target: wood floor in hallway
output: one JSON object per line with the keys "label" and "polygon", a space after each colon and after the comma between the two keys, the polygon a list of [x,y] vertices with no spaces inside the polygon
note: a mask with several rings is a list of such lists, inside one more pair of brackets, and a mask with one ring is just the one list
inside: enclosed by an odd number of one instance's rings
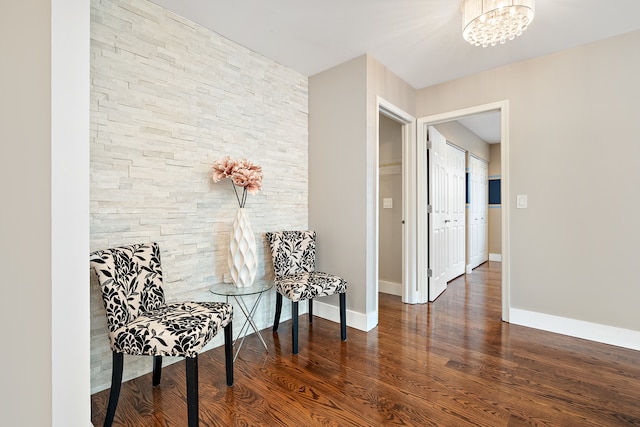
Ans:
{"label": "wood floor in hallway", "polygon": [[[307,315],[301,316],[299,354],[291,355],[290,321],[281,323],[278,334],[266,328],[262,333],[270,350],[266,353],[256,335],[248,336],[235,364],[235,383],[233,387],[225,387],[223,347],[202,353],[199,358],[200,426],[617,426],[640,425],[640,352],[508,324],[501,321],[500,282],[500,263],[487,262],[469,274],[450,282],[447,290],[432,304],[404,305],[397,296],[380,294],[379,326],[367,333],[349,328],[347,342],[340,342],[340,325],[317,317],[310,327]],[[123,384],[114,424],[121,426],[187,426],[184,362],[164,367],[161,386],[152,389],[151,373]],[[102,426],[109,395],[107,390],[91,396],[93,425]]]}

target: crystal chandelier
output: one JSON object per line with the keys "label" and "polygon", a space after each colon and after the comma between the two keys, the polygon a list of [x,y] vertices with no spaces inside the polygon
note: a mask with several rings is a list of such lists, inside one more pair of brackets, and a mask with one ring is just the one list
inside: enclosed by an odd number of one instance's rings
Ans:
{"label": "crystal chandelier", "polygon": [[512,40],[517,36],[521,35],[532,21],[534,17],[535,5],[535,0],[462,0],[463,38],[473,45],[486,47],[490,45],[494,46],[498,43],[503,44],[508,40]]}

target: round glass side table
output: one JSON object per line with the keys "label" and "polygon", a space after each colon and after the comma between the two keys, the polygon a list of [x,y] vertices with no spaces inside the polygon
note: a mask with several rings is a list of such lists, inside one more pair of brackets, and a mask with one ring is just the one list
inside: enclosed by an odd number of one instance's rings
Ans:
{"label": "round glass side table", "polygon": [[[229,297],[233,297],[239,307],[245,316],[245,321],[241,328],[237,337],[234,342],[234,346],[236,346],[235,354],[233,360],[235,361],[244,342],[244,340],[249,331],[250,325],[259,338],[267,351],[268,351],[266,343],[261,335],[259,330],[253,319],[259,303],[264,293],[273,288],[274,282],[270,280],[262,279],[256,279],[252,285],[248,287],[237,287],[232,283],[216,283],[209,290],[214,294],[226,297],[226,302],[229,302]],[[250,309],[244,298],[251,295],[258,295]]]}

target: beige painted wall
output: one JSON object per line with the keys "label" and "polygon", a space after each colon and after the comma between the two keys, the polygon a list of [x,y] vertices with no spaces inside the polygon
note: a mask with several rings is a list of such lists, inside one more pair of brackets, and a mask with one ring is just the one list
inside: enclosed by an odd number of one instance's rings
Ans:
{"label": "beige painted wall", "polygon": [[0,228],[0,265],[2,272],[2,308],[0,318],[5,327],[3,333],[2,372],[0,382],[4,398],[0,400],[2,423],[8,425],[22,425],[26,413],[31,425],[51,426],[52,390],[51,272],[51,21],[50,1],[33,2],[11,2],[2,6],[0,17],[0,51],[2,55],[2,77],[0,81],[0,142],[0,156],[3,160],[0,176],[3,183]]}
{"label": "beige painted wall", "polygon": [[[341,275],[347,280],[349,289],[347,304],[348,309],[364,314],[366,297],[364,272],[366,227],[365,223],[366,209],[366,160],[366,116],[364,106],[366,98],[366,57],[362,56],[309,78],[309,227],[317,231],[317,269]],[[337,298],[328,297],[321,300],[337,306]]]}
{"label": "beige painted wall", "polygon": [[502,67],[418,91],[417,103],[418,117],[509,99],[509,141],[510,199],[515,203],[517,194],[528,194],[528,209],[511,209],[511,304],[514,308],[640,331],[640,312],[637,307],[640,296],[635,267],[640,230],[635,224],[640,207],[640,198],[636,197],[640,170],[640,144],[636,143],[640,130],[638,115],[640,60],[640,31],[551,55]]}
{"label": "beige painted wall", "polygon": [[0,217],[0,265],[2,272],[2,305],[0,319],[5,327],[3,334],[4,345],[0,362],[5,367],[0,374],[0,411],[3,426],[88,426],[90,421],[86,268],[88,212],[88,164],[87,160],[88,114],[88,5],[74,0],[34,0],[23,2],[3,2],[0,15],[0,50],[2,58],[0,85],[0,155],[4,161],[0,173],[3,184]]}
{"label": "beige painted wall", "polygon": [[[379,113],[379,201],[378,205],[379,213],[379,280],[395,284],[402,283],[402,179],[402,128],[399,123]],[[383,203],[384,198],[392,199],[392,208],[384,208]]]}
{"label": "beige painted wall", "polygon": [[489,157],[488,172],[489,178],[493,176],[498,177],[501,175],[501,143],[496,143],[494,144],[489,144]]}

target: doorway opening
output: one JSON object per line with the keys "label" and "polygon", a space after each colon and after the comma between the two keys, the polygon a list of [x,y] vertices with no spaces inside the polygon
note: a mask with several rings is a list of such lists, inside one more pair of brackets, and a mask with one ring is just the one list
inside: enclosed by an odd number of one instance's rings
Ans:
{"label": "doorway opening", "polygon": [[[429,167],[433,157],[428,149],[429,128],[437,127],[444,128],[455,125],[469,124],[475,119],[492,112],[499,121],[499,149],[487,150],[484,156],[488,166],[492,150],[499,161],[499,173],[492,169],[492,173],[488,174],[488,186],[493,181],[500,182],[492,188],[494,197],[497,190],[499,203],[492,204],[488,199],[483,202],[489,208],[485,220],[488,224],[493,221],[493,227],[500,226],[500,232],[496,234],[501,244],[489,248],[488,242],[480,242],[486,244],[488,259],[502,262],[502,320],[509,322],[509,190],[509,179],[508,151],[509,147],[508,130],[508,100],[494,103],[421,118],[417,122],[417,168],[418,186],[417,191],[418,207],[418,257],[417,261],[418,271],[418,289],[423,292],[424,302],[435,299],[433,294],[428,295],[439,274],[433,270],[438,265],[434,259],[436,253],[433,249],[435,239],[433,215],[428,210],[433,209],[432,202],[429,198],[434,193],[429,189],[434,180],[429,174]],[[467,233],[466,271],[471,271],[474,262],[483,257],[471,260],[471,245],[479,243],[469,241],[469,233]],[[476,217],[470,218],[467,206],[467,232]],[[474,149],[467,149],[467,168],[470,162],[469,158]],[[500,253],[491,253],[492,249]]]}
{"label": "doorway opening", "polygon": [[386,116],[380,112],[378,118],[378,193],[379,197],[378,236],[378,291],[393,295],[402,296],[402,219],[403,194],[402,181],[402,172],[403,168],[402,155],[402,124]]}
{"label": "doorway opening", "polygon": [[403,302],[413,302],[417,288],[416,261],[416,226],[417,222],[415,198],[416,178],[415,172],[416,122],[414,117],[381,98],[378,98],[377,131],[376,161],[375,222],[376,226],[375,239],[375,306],[377,311],[379,291],[400,295]]}

